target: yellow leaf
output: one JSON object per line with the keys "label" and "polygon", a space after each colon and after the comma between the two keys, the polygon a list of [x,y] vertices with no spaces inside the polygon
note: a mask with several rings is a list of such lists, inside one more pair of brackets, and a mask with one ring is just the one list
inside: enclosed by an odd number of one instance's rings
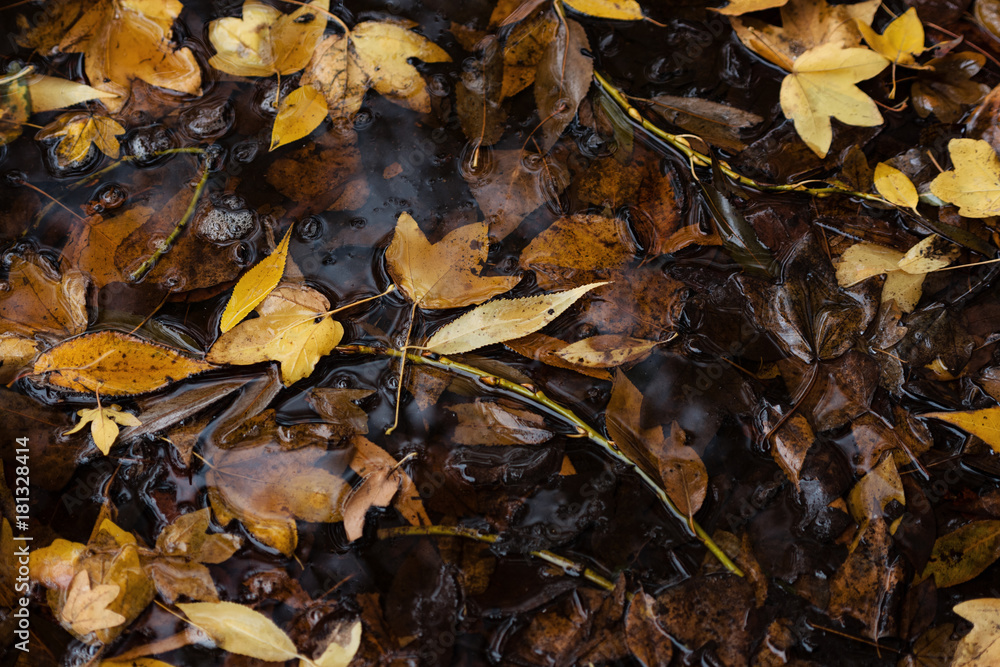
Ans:
{"label": "yellow leaf", "polygon": [[[324,313],[330,308],[324,296],[306,287],[287,287],[274,290],[257,309],[260,317],[242,323],[218,339],[206,357],[212,362],[242,365],[253,364],[268,360],[278,361],[281,365],[282,382],[287,386],[310,375],[319,359],[339,344],[344,332],[342,325]],[[314,321],[318,317],[323,317],[319,322]]]}
{"label": "yellow leaf", "polygon": [[302,85],[312,85],[321,91],[326,99],[329,115],[334,119],[349,119],[360,110],[369,82],[368,77],[360,67],[357,56],[353,49],[349,49],[349,39],[347,35],[338,34],[325,37],[314,53],[301,78]]}
{"label": "yellow leaf", "polygon": [[924,28],[919,18],[915,7],[910,7],[907,11],[892,21],[881,35],[877,33],[865,22],[858,20],[857,26],[862,35],[871,48],[886,58],[891,62],[905,66],[917,66],[914,56],[924,52]]}
{"label": "yellow leaf", "polygon": [[80,571],[74,578],[69,588],[65,602],[60,615],[60,621],[78,635],[83,636],[98,630],[115,627],[124,624],[126,617],[108,609],[108,605],[119,596],[120,586],[113,584],[102,584],[91,588],[89,574],[85,571]]}
{"label": "yellow leaf", "polygon": [[788,3],[788,0],[730,0],[729,4],[721,8],[710,8],[711,10],[723,15],[736,16],[751,12],[774,8],[781,7]]}
{"label": "yellow leaf", "polygon": [[267,661],[282,662],[298,657],[296,647],[287,634],[261,613],[244,606],[230,602],[200,602],[196,603],[178,603],[177,607],[187,616],[194,625],[205,631],[220,648],[226,651]]}
{"label": "yellow leaf", "polygon": [[236,285],[220,321],[220,330],[224,334],[242,321],[250,312],[256,308],[279,283],[284,272],[293,225],[288,230],[273,252],[266,258],[259,262],[242,276]]}
{"label": "yellow leaf", "polygon": [[874,173],[874,184],[877,191],[890,202],[896,205],[916,210],[919,198],[916,188],[907,176],[902,172],[880,161],[876,166]]}
{"label": "yellow leaf", "polygon": [[607,282],[598,282],[560,292],[516,299],[498,299],[482,305],[441,327],[425,344],[424,349],[441,354],[455,354],[471,351],[487,345],[525,336],[540,329],[555,319],[587,292]]}
{"label": "yellow leaf", "polygon": [[1000,454],[1000,406],[970,411],[948,411],[927,413],[920,416],[938,419],[950,423],[983,440]]}
{"label": "yellow leaf", "polygon": [[423,308],[432,309],[454,308],[480,303],[515,286],[521,278],[514,276],[485,277],[480,275],[480,267],[486,261],[489,245],[487,224],[475,223],[458,228],[432,246],[410,214],[404,212],[399,216],[393,238],[386,252],[388,272],[400,290],[410,301]]}
{"label": "yellow leaf", "polygon": [[41,354],[34,364],[33,372],[38,375],[49,373],[47,379],[51,384],[80,392],[99,392],[103,395],[120,396],[150,392],[187,377],[214,368],[212,364],[185,355],[174,349],[153,343],[131,335],[109,330],[76,336],[61,343]]}
{"label": "yellow leaf", "polygon": [[910,274],[924,274],[942,269],[950,264],[959,254],[959,248],[937,235],[932,234],[911,247],[897,265],[901,270]]}
{"label": "yellow leaf", "polygon": [[123,412],[118,404],[107,408],[80,409],[77,414],[82,420],[74,427],[63,434],[68,435],[79,431],[89,423],[91,427],[91,431],[95,444],[103,454],[107,455],[118,436],[119,432],[118,424],[128,426],[141,426],[140,420],[130,413]]}
{"label": "yellow leaf", "polygon": [[973,629],[960,640],[951,662],[951,667],[992,667],[1000,663],[1000,641],[996,641],[1000,635],[1000,598],[984,598],[963,601],[952,609],[955,613],[973,623]]}
{"label": "yellow leaf", "polygon": [[609,334],[586,338],[566,346],[556,351],[556,355],[568,362],[588,367],[599,368],[611,368],[638,361],[647,357],[650,353],[661,342],[635,338],[618,334]]}
{"label": "yellow leaf", "polygon": [[983,140],[971,139],[952,139],[948,146],[954,168],[938,175],[930,184],[931,193],[943,201],[959,206],[959,215],[972,218],[984,218],[1000,214],[1000,159],[989,143]]}
{"label": "yellow leaf", "polygon": [[328,105],[321,92],[311,85],[303,85],[281,100],[274,123],[270,148],[271,151],[282,145],[298,140],[310,134],[324,119],[328,112]]}
{"label": "yellow leaf", "polygon": [[36,113],[64,108],[87,101],[98,99],[110,99],[119,97],[116,93],[102,91],[87,85],[56,77],[39,75],[29,79],[28,86],[31,100],[32,112]]}
{"label": "yellow leaf", "polygon": [[881,300],[884,303],[894,299],[902,312],[912,312],[922,293],[923,274],[911,274],[902,270],[899,263],[906,257],[903,253],[887,247],[866,243],[859,243],[848,248],[842,255],[837,266],[837,279],[841,287],[849,287],[874,276],[885,274],[886,278],[882,291]]}
{"label": "yellow leaf", "polygon": [[104,660],[99,663],[99,667],[174,667],[168,663],[152,658],[134,658],[136,659],[124,660],[113,659],[111,660]]}
{"label": "yellow leaf", "polygon": [[894,500],[905,506],[905,499],[902,481],[898,472],[893,456],[889,455],[877,466],[868,472],[851,490],[848,497],[848,505],[852,515],[857,522],[862,525],[867,522],[884,516],[886,507]]}
{"label": "yellow leaf", "polygon": [[797,132],[806,144],[820,157],[825,157],[832,141],[831,116],[849,125],[868,127],[881,124],[883,119],[874,101],[854,84],[877,75],[888,65],[888,60],[865,48],[843,48],[839,43],[830,43],[808,50],[794,62],[792,72],[782,82],[780,94],[781,107],[786,116],[793,120]]}
{"label": "yellow leaf", "polygon": [[61,116],[37,133],[36,140],[42,140],[55,137],[60,139],[55,151],[61,165],[68,166],[81,161],[88,156],[92,144],[109,157],[117,159],[121,150],[117,136],[125,133],[125,128],[108,116],[97,116],[84,113],[69,113]]}
{"label": "yellow leaf", "polygon": [[27,67],[10,75],[0,78],[0,146],[10,143],[21,136],[23,124],[27,121],[32,111],[29,91],[26,78],[30,71]]}
{"label": "yellow leaf", "polygon": [[565,5],[581,13],[609,20],[642,20],[644,16],[638,3],[634,0],[563,0]]}
{"label": "yellow leaf", "polygon": [[314,659],[311,663],[301,660],[298,667],[346,667],[350,664],[360,645],[362,633],[362,625],[360,620],[349,624],[342,622],[335,627],[328,638],[329,644],[319,658]]}
{"label": "yellow leaf", "polygon": [[286,75],[299,71],[308,63],[321,39],[328,20],[329,0],[316,0],[287,14],[256,0],[247,0],[243,5],[241,18],[228,17],[212,21],[209,26],[209,38],[217,53],[208,61],[211,66],[224,72],[238,76],[257,76]]}
{"label": "yellow leaf", "polygon": [[427,113],[431,110],[430,96],[425,83],[419,72],[408,60],[412,58],[431,63],[452,61],[450,56],[441,48],[421,35],[394,23],[375,21],[366,21],[355,26],[350,35],[351,44],[359,66],[369,79],[371,87],[397,104],[418,112]]}
{"label": "yellow leaf", "polygon": [[83,15],[63,37],[58,48],[65,53],[83,53],[87,78],[93,87],[120,96],[102,100],[111,112],[119,111],[130,93],[132,81],[140,79],[152,85],[192,95],[200,95],[201,73],[197,60],[189,48],[174,49],[172,25],[184,7],[179,0],[101,0],[89,5]]}

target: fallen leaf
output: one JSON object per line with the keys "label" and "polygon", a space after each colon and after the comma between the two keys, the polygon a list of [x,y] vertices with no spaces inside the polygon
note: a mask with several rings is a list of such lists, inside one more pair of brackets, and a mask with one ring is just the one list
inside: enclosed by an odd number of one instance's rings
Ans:
{"label": "fallen leaf", "polygon": [[796,412],[774,433],[771,446],[772,457],[786,475],[793,483],[797,490],[801,490],[800,479],[801,471],[807,455],[816,438],[814,433],[806,417]]}
{"label": "fallen leaf", "polygon": [[634,338],[616,334],[609,334],[586,338],[566,346],[556,351],[557,355],[569,363],[598,368],[610,368],[635,363],[646,358],[660,342]]}
{"label": "fallen leaf", "polygon": [[784,6],[790,0],[729,0],[728,4],[721,8],[710,8],[711,10],[724,15],[736,16],[751,12],[780,7]]}
{"label": "fallen leaf", "polygon": [[923,418],[933,418],[948,422],[983,440],[996,451],[1000,453],[1000,407],[992,407],[969,411],[955,411],[933,412],[919,415]]}
{"label": "fallen leaf", "polygon": [[499,140],[506,126],[507,112],[502,104],[503,66],[503,53],[496,38],[491,38],[482,49],[482,57],[471,62],[467,61],[461,76],[461,80],[455,88],[456,100],[456,109],[463,131],[468,139],[476,146],[490,146]]}
{"label": "fallen leaf", "polygon": [[24,124],[32,113],[30,95],[27,83],[27,75],[29,71],[25,68],[14,75],[0,78],[0,146],[8,144],[20,137],[23,131]]}
{"label": "fallen leaf", "polygon": [[567,362],[557,355],[557,351],[568,344],[563,341],[537,332],[520,338],[504,341],[504,345],[521,355],[530,359],[534,359],[550,366],[574,371],[600,380],[611,381],[612,377],[606,370],[578,366]]}
{"label": "fallen leaf", "polygon": [[319,657],[313,659],[311,664],[301,660],[299,667],[343,667],[347,667],[352,661],[360,646],[362,635],[362,624],[360,620],[351,623],[341,622],[329,634],[327,646]]}
{"label": "fallen leaf", "polygon": [[839,43],[827,43],[804,52],[794,61],[791,72],[782,82],[780,94],[781,107],[785,115],[793,121],[798,135],[820,157],[826,157],[832,141],[831,117],[850,125],[866,127],[881,125],[883,119],[875,102],[855,85],[880,73],[889,63],[883,56],[864,48],[845,48]]}
{"label": "fallen leaf", "polygon": [[512,26],[503,43],[503,76],[501,97],[505,99],[513,96],[530,86],[535,81],[538,65],[555,35],[560,23],[553,11],[542,11]]}
{"label": "fallen leaf", "polygon": [[[996,660],[990,659],[985,663],[953,662],[959,641],[951,638],[954,632],[954,625],[950,623],[946,623],[939,625],[935,625],[919,636],[913,644],[912,655],[903,656],[897,667],[948,667],[952,665],[956,667],[985,667]],[[972,652],[979,653],[979,649],[973,648]]]}
{"label": "fallen leaf", "polygon": [[543,289],[561,289],[616,278],[623,270],[626,262],[634,257],[634,248],[622,221],[600,215],[578,214],[557,219],[550,227],[535,237],[522,251],[520,261],[522,269],[534,271],[538,285]]}
{"label": "fallen leaf", "polygon": [[641,590],[631,598],[625,620],[625,634],[627,646],[637,660],[645,667],[655,667],[669,664],[672,657],[672,645],[669,635],[657,622],[654,607],[655,602],[652,597]]}
{"label": "fallen leaf", "polygon": [[881,161],[875,166],[873,183],[877,191],[891,203],[911,209],[915,212],[919,200],[919,196],[915,186],[905,174]]}
{"label": "fallen leaf", "polygon": [[[668,587],[656,596],[657,623],[662,627],[669,628],[670,636],[689,649],[696,651],[707,645],[711,645],[711,651],[722,665],[745,665],[753,644],[750,626],[749,610],[753,609],[753,590],[747,579],[728,574],[689,578],[678,585]],[[712,618],[711,624],[703,621],[707,618]]]}
{"label": "fallen leaf", "polygon": [[634,0],[564,0],[565,5],[578,12],[603,19],[629,21],[644,19],[640,5]]}
{"label": "fallen leaf", "polygon": [[238,76],[256,76],[289,75],[303,69],[309,61],[321,40],[328,20],[329,0],[311,0],[288,15],[271,6],[255,0],[246,0],[243,5],[241,18],[229,17],[214,20],[209,24],[208,37],[217,53],[208,61],[211,66],[226,73]]}
{"label": "fallen leaf", "polygon": [[288,199],[298,202],[295,214],[304,217],[330,210],[352,210],[362,205],[369,192],[367,180],[362,171],[361,153],[357,148],[357,132],[331,128],[328,132],[322,134],[315,140],[272,161],[267,168],[266,181]]}
{"label": "fallen leaf", "polygon": [[87,635],[94,631],[115,627],[123,624],[127,620],[124,616],[108,609],[108,605],[119,595],[120,586],[112,584],[102,584],[91,588],[90,578],[86,571],[80,571],[74,578],[68,589],[66,600],[60,615],[60,621],[78,635]]}
{"label": "fallen leaf", "polygon": [[62,275],[56,274],[36,255],[26,257],[14,256],[11,261],[7,279],[8,289],[0,293],[0,333],[31,337],[40,333],[60,337],[75,335],[85,330],[87,325],[86,296],[87,284],[83,274],[75,270],[62,271]]}
{"label": "fallen leaf", "polygon": [[892,456],[886,456],[881,463],[866,474],[851,490],[848,497],[848,506],[854,519],[864,528],[868,522],[885,517],[887,506],[892,502],[897,502],[901,505],[905,505],[903,484]]}
{"label": "fallen leaf", "polygon": [[32,362],[37,353],[38,341],[14,335],[0,334],[0,383],[6,384],[14,379],[20,369]]}
{"label": "fallen leaf", "polygon": [[301,77],[302,86],[314,86],[322,93],[326,101],[329,115],[334,119],[350,119],[360,110],[369,84],[368,76],[360,66],[357,56],[350,47],[350,38],[346,35],[338,34],[324,37],[315,50]]}
{"label": "fallen leaf", "polygon": [[328,113],[328,105],[321,92],[311,85],[303,85],[293,91],[287,96],[281,99],[272,130],[272,136],[269,150],[273,151],[280,146],[296,141],[307,136],[320,125]]}
{"label": "fallen leaf", "polygon": [[91,425],[91,433],[95,444],[102,453],[107,456],[119,433],[118,425],[131,426],[141,426],[141,421],[133,415],[122,411],[120,406],[114,404],[109,408],[80,409],[77,413],[81,419],[77,425],[63,434],[68,435],[79,431],[89,424]]}
{"label": "fallen leaf", "polygon": [[387,271],[406,298],[421,308],[432,309],[454,308],[481,303],[514,287],[521,279],[517,276],[481,276],[481,269],[486,260],[489,248],[486,225],[482,222],[466,225],[451,232],[437,243],[431,244],[410,214],[403,212],[398,218],[393,238],[386,252]]}
{"label": "fallen leaf", "polygon": [[992,520],[982,520],[969,523],[936,539],[930,558],[923,572],[916,578],[917,582],[933,576],[936,586],[942,588],[953,586],[972,580],[993,564],[1000,556],[1000,521]]}
{"label": "fallen leaf", "polygon": [[350,542],[362,537],[367,511],[373,507],[385,507],[392,501],[400,487],[400,478],[393,474],[394,470],[385,468],[378,468],[365,476],[358,485],[352,488],[345,498],[343,504],[343,520],[346,537]]}
{"label": "fallen leaf", "polygon": [[740,132],[763,122],[763,118],[757,114],[725,104],[697,97],[681,97],[665,95],[655,95],[651,99],[657,112],[667,121],[699,137],[711,145],[738,151],[746,147],[740,139]]}
{"label": "fallen leaf", "polygon": [[882,246],[866,243],[859,243],[850,247],[843,253],[837,266],[837,282],[843,287],[851,287],[871,277],[884,274],[886,278],[881,294],[882,304],[894,300],[901,313],[912,312],[921,296],[924,274],[915,275],[902,270],[898,264],[905,258],[904,253]]}
{"label": "fallen leaf", "polygon": [[488,345],[521,337],[539,330],[555,319],[587,292],[605,283],[591,283],[571,290],[517,299],[497,299],[482,305],[441,327],[425,342],[424,349],[441,354],[456,354],[471,351]]}
{"label": "fallen leaf", "polygon": [[909,249],[898,263],[899,269],[913,275],[920,275],[940,270],[949,265],[959,255],[959,248],[938,235],[933,234],[924,238]]}
{"label": "fallen leaf", "polygon": [[328,424],[332,425],[336,431],[334,437],[348,437],[357,434],[368,434],[368,415],[366,411],[356,405],[355,401],[362,400],[374,394],[374,390],[342,388],[323,388],[317,387],[310,390],[306,397],[307,402],[323,419]]}
{"label": "fallen leaf", "polygon": [[280,281],[285,269],[291,233],[294,226],[290,226],[274,251],[246,272],[237,283],[220,320],[220,330],[224,334],[238,324],[267,297]]}
{"label": "fallen leaf", "polygon": [[930,192],[944,201],[958,206],[960,215],[973,218],[983,218],[1000,214],[1000,159],[988,142],[982,140],[966,139],[950,139],[948,147],[954,169],[939,174],[930,184]]}
{"label": "fallen leaf", "polygon": [[924,28],[917,14],[916,7],[911,7],[894,19],[885,29],[882,34],[876,33],[869,24],[857,19],[857,27],[864,39],[872,49],[893,63],[909,67],[918,66],[915,57],[924,51]]}
{"label": "fallen leaf", "polygon": [[350,439],[354,450],[349,466],[362,478],[381,470],[388,471],[398,479],[399,489],[394,498],[393,505],[407,522],[415,526],[426,526],[432,523],[424,508],[420,494],[414,482],[397,461],[383,449],[366,438],[359,435]]}
{"label": "fallen leaf", "polygon": [[651,264],[630,269],[615,277],[612,284],[594,290],[581,304],[581,312],[578,318],[579,323],[591,324],[602,335],[625,335],[635,338],[663,341],[669,338],[683,314],[686,296],[690,293],[688,286]]}
{"label": "fallen leaf", "polygon": [[649,447],[658,464],[659,476],[669,497],[684,515],[691,517],[701,508],[707,494],[708,474],[705,465],[694,449],[687,445],[685,431],[675,421],[670,426],[669,437],[661,437],[656,441],[644,443]]}
{"label": "fallen leaf", "polygon": [[156,541],[156,548],[163,556],[183,557],[198,563],[219,564],[231,557],[242,546],[242,539],[237,536],[221,533],[209,533],[211,514],[210,509],[206,507],[196,511],[180,515],[160,532]]}
{"label": "fallen leaf", "polygon": [[59,49],[64,53],[84,53],[84,70],[93,88],[119,95],[117,99],[107,98],[102,101],[112,112],[117,112],[125,101],[133,81],[140,79],[152,85],[191,95],[199,95],[201,86],[200,66],[190,48],[173,49],[172,24],[184,7],[179,0],[152,3],[145,0],[102,0],[90,5],[59,42]]}
{"label": "fallen leaf", "polygon": [[542,416],[506,402],[477,399],[472,403],[457,404],[450,407],[458,419],[454,435],[454,442],[464,445],[507,445],[540,444],[550,439],[554,434],[548,429]]}
{"label": "fallen leaf", "polygon": [[983,68],[986,60],[984,55],[974,52],[953,53],[928,61],[924,69],[917,73],[917,79],[911,88],[911,98],[913,106],[918,115],[926,119],[932,112],[942,123],[957,123],[969,107],[983,99],[991,89],[989,85],[970,80]]}
{"label": "fallen leaf", "polygon": [[[589,91],[593,75],[593,59],[583,52],[590,49],[586,33],[579,23],[569,18],[560,22],[555,36],[548,45],[538,66],[534,84],[534,95],[541,123],[539,143],[545,153],[552,147],[575,116],[580,103]],[[580,2],[593,2],[596,0],[576,0]]]}
{"label": "fallen leaf", "polygon": [[756,19],[733,17],[730,21],[739,39],[751,50],[787,71],[792,71],[792,64],[803,54],[811,49],[827,44],[832,48],[836,45],[847,48],[860,44],[861,36],[856,27],[856,21],[870,25],[880,4],[879,0],[870,0],[850,5],[831,5],[825,0],[790,0],[780,8],[782,23],[780,28]]}
{"label": "fallen leaf", "polygon": [[298,657],[297,649],[287,634],[261,613],[244,606],[230,602],[200,602],[196,603],[178,603],[177,606],[195,626],[201,629],[223,650],[240,655],[244,655],[266,661],[283,662]]}
{"label": "fallen leaf", "polygon": [[212,364],[185,355],[171,348],[147,341],[132,335],[110,330],[105,330],[75,337],[57,345],[41,354],[34,364],[33,373],[37,375],[47,374],[46,380],[51,384],[79,392],[98,392],[112,396],[132,395],[150,392],[190,376],[215,368]]}
{"label": "fallen leaf", "polygon": [[973,623],[973,629],[960,640],[950,664],[953,667],[989,667],[1000,662],[1000,600],[995,598],[981,598],[961,602],[953,607],[953,612]]}
{"label": "fallen leaf", "polygon": [[98,90],[87,85],[66,79],[51,76],[37,75],[29,78],[28,83],[32,113],[39,113],[68,107],[84,102],[93,100],[117,98],[115,93]]}

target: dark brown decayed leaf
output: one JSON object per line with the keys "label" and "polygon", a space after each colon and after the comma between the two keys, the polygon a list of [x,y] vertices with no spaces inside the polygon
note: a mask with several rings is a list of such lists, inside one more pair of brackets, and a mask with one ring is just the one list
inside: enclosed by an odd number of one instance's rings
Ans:
{"label": "dark brown decayed leaf", "polygon": [[672,656],[672,646],[669,636],[658,624],[653,610],[655,602],[653,598],[640,589],[629,604],[625,622],[626,643],[633,655],[646,667],[669,664]]}
{"label": "dark brown decayed leaf", "polygon": [[978,73],[985,63],[985,56],[979,53],[967,51],[947,55],[927,62],[930,71],[918,71],[918,79],[913,85],[911,91],[914,108],[920,116],[926,117],[933,113],[942,123],[956,123],[964,114],[967,108],[980,101],[990,90],[989,86],[983,83],[972,81],[971,77]]}
{"label": "dark brown decayed leaf", "polygon": [[545,231],[540,234],[521,252],[521,268],[534,271],[539,286],[547,290],[565,289],[612,278],[622,270],[626,261],[634,255],[630,239],[621,221],[603,216],[578,214],[557,220]]}
{"label": "dark brown decayed leaf", "polygon": [[554,38],[548,45],[538,67],[534,87],[534,95],[542,125],[540,142],[544,151],[550,149],[575,116],[579,105],[589,90],[593,74],[593,59],[582,52],[590,48],[586,33],[579,23],[570,18],[560,22]]}
{"label": "dark brown decayed leaf", "polygon": [[695,97],[680,97],[665,95],[657,95],[652,98],[656,111],[668,121],[701,138],[713,145],[731,150],[742,150],[746,146],[740,139],[740,131],[761,123],[763,118],[754,113],[724,104]]}
{"label": "dark brown decayed leaf", "polygon": [[542,416],[505,401],[488,401],[477,399],[474,403],[458,404],[451,408],[458,418],[459,422],[455,429],[454,442],[466,445],[495,445],[540,444],[550,439],[553,435],[551,431],[545,428],[545,421]]}
{"label": "dark brown decayed leaf", "polygon": [[357,434],[366,434],[368,430],[368,414],[355,403],[372,395],[375,391],[364,389],[334,388],[313,388],[308,394],[306,399],[309,404],[334,430],[334,437],[347,437]]}

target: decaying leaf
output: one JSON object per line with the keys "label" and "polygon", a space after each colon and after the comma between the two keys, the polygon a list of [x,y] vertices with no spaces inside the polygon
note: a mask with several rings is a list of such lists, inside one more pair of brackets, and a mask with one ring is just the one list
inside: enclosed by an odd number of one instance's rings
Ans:
{"label": "decaying leaf", "polygon": [[65,432],[65,436],[79,431],[89,424],[94,442],[103,455],[107,455],[119,434],[118,425],[137,427],[141,425],[141,421],[131,413],[123,412],[119,405],[113,405],[108,408],[81,409],[77,413],[81,419],[75,427]]}
{"label": "decaying leaf", "polygon": [[986,59],[982,53],[967,51],[956,53],[950,53],[940,58],[932,59],[926,63],[926,69],[918,72],[918,78],[911,88],[911,98],[915,111],[922,117],[926,117],[933,113],[941,122],[948,123],[958,122],[968,108],[980,101],[991,90],[987,84],[970,80],[985,65]]}
{"label": "decaying leaf", "polygon": [[65,337],[81,333],[86,327],[88,319],[86,309],[86,280],[78,270],[67,270],[58,275],[38,256],[25,257],[14,257],[10,265],[7,280],[8,289],[0,293],[0,333],[30,337],[39,333],[60,337]]}
{"label": "decaying leaf", "polygon": [[312,388],[306,398],[309,404],[324,420],[328,424],[334,427],[336,435],[344,437],[368,433],[368,414],[354,403],[372,395],[375,391],[366,389],[330,388]]}
{"label": "decaying leaf", "polygon": [[203,630],[221,649],[234,653],[272,662],[283,662],[298,657],[297,649],[287,634],[261,613],[244,606],[230,602],[200,602],[198,603],[178,603],[178,607],[195,626]]}
{"label": "decaying leaf", "polygon": [[954,606],[953,611],[974,624],[972,630],[962,638],[957,647],[951,663],[951,667],[986,667],[996,664],[1000,659],[1000,598],[984,598],[964,601]]}
{"label": "decaying leaf", "polygon": [[958,206],[960,215],[975,218],[982,218],[1000,214],[1000,159],[987,141],[957,138],[949,141],[948,148],[954,168],[938,175],[930,184],[930,191],[940,199]]}
{"label": "decaying leaf", "polygon": [[634,0],[564,0],[567,6],[579,12],[600,18],[611,20],[621,20],[625,21],[640,20],[644,18],[639,3]]}
{"label": "decaying leaf", "polygon": [[918,581],[933,576],[938,588],[950,587],[973,579],[1000,558],[1000,521],[992,520],[982,520],[969,523],[941,537],[936,540],[929,560],[922,574],[918,576]]}
{"label": "decaying leaf", "polygon": [[284,272],[292,228],[290,227],[273,252],[250,269],[238,282],[223,313],[220,323],[221,332],[226,333],[242,321],[244,317],[257,307],[278,284]]}
{"label": "decaying leaf", "polygon": [[658,622],[654,610],[655,600],[641,589],[631,600],[625,620],[625,632],[628,648],[644,667],[670,664],[673,650],[670,638]]}
{"label": "decaying leaf", "polygon": [[119,595],[120,587],[114,584],[102,584],[91,588],[90,578],[86,571],[80,571],[70,584],[60,616],[60,621],[78,635],[87,635],[97,630],[112,628],[123,624],[126,620],[124,616],[108,609],[108,605]]}
{"label": "decaying leaf", "polygon": [[978,410],[967,411],[939,412],[924,413],[921,417],[938,419],[952,424],[982,439],[996,451],[1000,452],[1000,407],[991,407]]}
{"label": "decaying leaf", "polygon": [[703,139],[710,144],[733,150],[742,150],[746,146],[740,139],[740,131],[762,123],[763,118],[757,114],[725,104],[695,97],[682,97],[666,95],[656,95],[651,98],[655,109],[664,119]]}
{"label": "decaying leaf", "polygon": [[586,338],[566,346],[556,351],[557,355],[569,363],[598,368],[611,368],[637,362],[647,357],[660,342],[634,338],[627,336],[611,334]]}
{"label": "decaying leaf", "polygon": [[354,541],[362,536],[367,512],[371,507],[385,507],[392,501],[400,487],[400,478],[393,474],[395,469],[377,468],[363,477],[358,485],[352,488],[345,498],[343,504],[343,524],[348,541]]}
{"label": "decaying leaf", "polygon": [[477,399],[475,402],[455,405],[451,408],[456,415],[459,422],[455,429],[454,441],[459,444],[470,445],[491,445],[540,444],[550,439],[553,434],[546,426],[544,418],[538,414],[504,402]]}
{"label": "decaying leaf", "polygon": [[349,465],[360,477],[365,478],[379,471],[383,471],[398,482],[398,491],[392,500],[394,506],[406,521],[415,526],[432,525],[425,510],[418,490],[414,482],[397,461],[382,448],[362,436],[354,436],[351,441],[354,451]]}
{"label": "decaying leaf", "polygon": [[120,148],[117,136],[125,134],[125,128],[108,116],[97,116],[84,113],[69,113],[61,116],[37,133],[36,139],[58,138],[56,153],[62,166],[68,166],[83,161],[91,151],[91,145],[95,146],[104,154],[115,159],[119,157]]}
{"label": "decaying leaf", "polygon": [[[360,620],[349,623],[341,623],[330,633],[327,646],[319,657],[313,659],[312,663],[319,667],[347,667],[352,661],[360,646],[362,634],[362,624]],[[298,667],[311,667],[306,661],[301,661]]]}
{"label": "decaying leaf", "polygon": [[633,245],[621,220],[597,215],[579,214],[557,219],[550,227],[535,237],[521,253],[521,267],[535,272],[537,284],[544,289],[561,289],[616,278],[621,272],[626,262],[634,256]]}
{"label": "decaying leaf", "polygon": [[905,499],[902,482],[892,456],[886,456],[880,464],[866,474],[852,489],[848,497],[848,505],[855,520],[862,526],[873,520],[883,518],[885,514],[886,507],[892,502],[897,502],[901,505],[905,505]]}
{"label": "decaying leaf", "polygon": [[[555,36],[547,47],[538,68],[534,85],[534,95],[542,123],[540,142],[544,151],[549,150],[575,116],[580,103],[589,91],[593,74],[593,60],[583,53],[590,48],[585,31],[579,23],[571,19],[560,22]],[[577,0],[587,2],[595,0]]]}
{"label": "decaying leaf", "polygon": [[801,414],[795,413],[774,433],[771,449],[772,456],[795,486],[800,491],[800,476],[802,468],[809,450],[815,441],[815,435],[807,419]]}
{"label": "decaying leaf", "polygon": [[482,305],[441,327],[424,344],[425,349],[442,354],[456,354],[470,351],[492,344],[518,338],[537,331],[555,319],[589,291],[605,283],[589,283],[566,291],[516,299],[498,299]]}

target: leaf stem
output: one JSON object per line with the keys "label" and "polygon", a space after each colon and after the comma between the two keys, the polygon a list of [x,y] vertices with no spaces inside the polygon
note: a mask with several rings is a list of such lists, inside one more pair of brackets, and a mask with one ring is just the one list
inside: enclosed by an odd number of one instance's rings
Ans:
{"label": "leaf stem", "polygon": [[339,346],[334,350],[346,354],[370,354],[390,356],[408,360],[414,364],[431,366],[477,378],[479,382],[488,387],[500,389],[518,396],[527,402],[540,407],[575,427],[578,433],[601,446],[616,459],[634,471],[670,512],[683,524],[693,529],[694,536],[733,574],[745,576],[739,567],[730,559],[697,522],[691,521],[689,526],[689,517],[678,508],[660,484],[646,473],[611,441],[602,435],[568,408],[547,397],[543,392],[528,385],[522,385],[494,375],[473,366],[431,353],[406,353],[400,350],[362,345]]}
{"label": "leaf stem", "polygon": [[[463,526],[430,525],[432,526],[404,526],[386,529],[380,529],[377,534],[379,539],[386,539],[405,536],[428,536],[459,537],[483,543],[492,544],[496,543],[499,536],[495,534],[485,533]],[[614,583],[586,566],[549,551],[543,550],[533,550],[528,553],[534,557],[541,559],[557,567],[567,574],[573,576],[581,576],[585,579],[608,591],[613,591],[615,587]]]}

